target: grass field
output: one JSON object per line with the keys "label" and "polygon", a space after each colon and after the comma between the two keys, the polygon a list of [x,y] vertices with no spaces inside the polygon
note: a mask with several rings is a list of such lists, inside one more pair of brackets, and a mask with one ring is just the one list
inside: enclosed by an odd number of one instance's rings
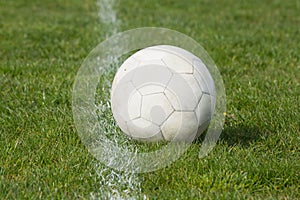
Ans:
{"label": "grass field", "polygon": [[[215,61],[223,77],[227,96],[227,115],[223,133],[217,145],[209,155],[202,159],[198,159],[198,151],[201,144],[196,142],[181,159],[168,167],[155,172],[138,175],[141,181],[141,191],[135,198],[160,199],[300,199],[300,118],[300,2],[296,0],[286,1],[257,0],[245,1],[199,1],[195,0],[187,1],[145,1],[125,0],[116,5],[117,16],[120,21],[119,31],[146,26],[159,26],[174,29],[189,35],[201,44]],[[101,41],[106,37],[109,28],[100,21],[95,0],[75,1],[51,0],[37,1],[13,0],[2,0],[0,6],[0,199],[90,199],[92,193],[100,197],[101,180],[95,171],[95,159],[90,155],[78,136],[73,122],[71,105],[72,97],[72,87],[77,71],[87,54]]]}

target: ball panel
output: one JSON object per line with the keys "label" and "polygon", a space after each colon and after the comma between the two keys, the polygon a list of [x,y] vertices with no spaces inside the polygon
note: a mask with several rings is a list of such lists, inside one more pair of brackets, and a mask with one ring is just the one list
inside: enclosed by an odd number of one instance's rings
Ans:
{"label": "ball panel", "polygon": [[156,50],[152,50],[148,48],[144,48],[146,49],[143,49],[139,51],[132,55],[133,58],[139,61],[145,62],[148,61],[152,62],[150,61],[154,60],[161,60],[164,56],[168,54],[167,52],[158,51]]}
{"label": "ball panel", "polygon": [[171,104],[175,110],[192,111],[194,110],[202,94],[202,91],[192,74],[174,74],[171,79],[168,85],[166,90],[164,92]]}
{"label": "ball panel", "polygon": [[138,66],[139,68],[139,61],[136,60],[131,57],[129,57],[120,67],[117,72],[114,78],[112,85],[111,91],[114,91],[115,87],[119,84],[120,80],[123,83],[131,81],[133,74],[132,70],[135,70]]}
{"label": "ball panel", "polygon": [[140,110],[142,103],[142,97],[140,93],[136,90],[134,90],[134,91],[130,97],[129,96],[128,105],[128,109],[129,119],[133,119],[139,117],[140,117],[141,113]]}
{"label": "ball panel", "polygon": [[183,56],[187,62],[188,61],[191,65],[193,63],[190,61],[194,59],[197,58],[195,55],[190,52],[187,51],[181,48],[175,46],[167,45],[156,45],[158,46],[149,47],[146,49],[160,50],[172,53],[179,56]]}
{"label": "ball panel", "polygon": [[[131,119],[130,115],[134,115],[136,112],[136,105],[141,105],[141,96],[138,96],[138,92],[132,84],[131,82],[124,82],[126,83],[118,84],[114,89],[111,94],[111,100],[112,110],[113,114],[117,113],[121,116],[123,120],[127,121],[131,120]],[[131,110],[132,109],[131,113],[129,116],[129,110]]]}
{"label": "ball panel", "polygon": [[171,114],[169,118],[164,122],[161,128],[163,136],[167,141],[173,141],[171,140],[182,141],[191,142],[195,137],[197,133],[198,127],[198,122],[194,113],[195,112],[185,112],[175,111],[175,112]]}
{"label": "ball panel", "polygon": [[194,71],[193,75],[202,91],[205,93],[209,93],[208,94],[210,93],[210,88],[209,90],[208,84],[204,77],[203,78],[201,72],[200,74],[198,70],[194,70]]}
{"label": "ball panel", "polygon": [[156,135],[160,133],[160,127],[151,122],[142,118],[138,118],[127,122],[128,129],[131,136],[132,137],[136,139],[146,139],[154,137],[158,137]]}
{"label": "ball panel", "polygon": [[156,124],[156,125],[160,126],[173,111],[173,109],[165,95],[162,93],[158,93],[160,94],[154,94],[148,95],[143,97],[141,110],[141,114],[142,118],[146,119]]}
{"label": "ball panel", "polygon": [[198,72],[205,81],[207,86],[208,86],[209,94],[212,94],[210,95],[215,96],[215,88],[214,81],[209,71],[203,62],[199,59],[193,59],[193,63],[194,69],[198,71]]}
{"label": "ball panel", "polygon": [[162,60],[168,68],[170,68],[173,73],[193,73],[193,65],[192,65],[186,61],[183,57],[178,56],[174,54],[168,53],[170,54],[165,55],[162,59]]}
{"label": "ball panel", "polygon": [[163,92],[165,89],[166,88],[162,85],[156,84],[153,84],[149,85],[145,85],[139,88],[138,89],[138,90],[143,96],[153,94],[159,93],[163,93]]}
{"label": "ball panel", "polygon": [[140,67],[142,67],[148,65],[157,65],[163,67],[167,67],[163,61],[162,59],[152,59],[150,60],[146,60],[140,61],[140,65],[139,63]]}
{"label": "ball panel", "polygon": [[166,86],[172,75],[172,74],[165,66],[153,64],[154,65],[148,65],[142,66],[136,69],[132,78],[132,82],[134,86],[140,90],[141,88],[146,86],[149,85],[160,85],[164,88]]}
{"label": "ball panel", "polygon": [[195,111],[199,125],[200,126],[206,121],[210,120],[211,118],[211,96],[207,94],[203,94],[201,100],[199,102]]}
{"label": "ball panel", "polygon": [[155,135],[150,137],[144,138],[133,138],[139,141],[148,142],[154,142],[163,141],[164,139],[160,131],[159,133],[158,133]]}

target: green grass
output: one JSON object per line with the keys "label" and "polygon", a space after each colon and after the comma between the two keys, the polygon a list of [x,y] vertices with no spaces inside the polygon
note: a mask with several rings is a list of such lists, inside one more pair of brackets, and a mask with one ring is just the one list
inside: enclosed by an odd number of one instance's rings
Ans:
{"label": "green grass", "polygon": [[[299,127],[300,103],[300,4],[297,0],[285,1],[220,1],[160,1],[156,0],[152,2],[127,0],[120,2],[118,16],[121,21],[121,30],[144,26],[161,26],[181,31],[201,43],[215,61],[223,77],[227,96],[227,115],[223,133],[217,145],[209,155],[203,159],[198,159],[198,152],[201,142],[195,143],[182,158],[170,166],[155,172],[140,175],[142,181],[142,193],[150,199],[195,199],[199,198],[218,199],[300,199],[300,132]],[[73,123],[71,105],[72,86],[77,71],[86,55],[106,36],[107,27],[100,22],[96,2],[92,0],[82,1],[39,1],[0,1],[0,199],[62,199],[89,198],[91,193],[97,193],[101,186],[99,178],[95,173],[94,160],[79,139]]]}

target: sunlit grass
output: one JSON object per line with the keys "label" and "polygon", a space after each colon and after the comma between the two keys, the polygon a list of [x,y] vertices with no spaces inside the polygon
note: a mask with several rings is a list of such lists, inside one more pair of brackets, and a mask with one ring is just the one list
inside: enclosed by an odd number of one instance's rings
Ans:
{"label": "sunlit grass", "polygon": [[[227,116],[221,139],[211,153],[203,159],[198,158],[201,142],[195,142],[185,155],[169,167],[150,173],[140,175],[142,181],[142,194],[152,199],[195,199],[199,198],[218,199],[275,199],[295,199],[300,198],[299,150],[300,136],[299,123],[300,81],[300,54],[299,43],[300,5],[298,1],[157,1],[141,1],[125,0],[117,8],[122,30],[144,26],[162,26],[180,31],[192,37],[203,45],[218,66],[223,77],[227,96]],[[80,140],[74,126],[71,107],[72,86],[78,69],[86,56],[107,34],[97,15],[96,1],[27,1],[0,1],[0,177],[0,199],[60,199],[89,198],[91,193],[97,193],[101,186],[99,178],[95,173],[94,160]]]}

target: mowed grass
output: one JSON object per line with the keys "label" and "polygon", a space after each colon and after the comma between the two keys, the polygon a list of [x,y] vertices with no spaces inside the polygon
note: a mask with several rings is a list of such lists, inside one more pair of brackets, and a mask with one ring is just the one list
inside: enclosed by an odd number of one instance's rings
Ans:
{"label": "mowed grass", "polygon": [[[162,26],[180,31],[190,36],[202,44],[217,64],[223,77],[227,96],[227,116],[223,132],[217,145],[207,157],[199,160],[198,155],[201,142],[195,142],[186,154],[179,160],[167,168],[154,172],[140,175],[143,181],[141,198],[144,194],[150,199],[197,199],[201,198],[216,199],[300,199],[300,132],[299,128],[300,104],[300,4],[297,0],[291,1],[195,1],[120,1],[117,8],[122,30],[145,26]],[[109,32],[108,28],[99,21],[96,1],[27,1],[0,1],[0,199],[62,199],[89,198],[91,193],[97,193],[101,185],[94,168],[94,160],[78,137],[72,117],[71,102],[72,87],[78,68],[87,55]]]}

